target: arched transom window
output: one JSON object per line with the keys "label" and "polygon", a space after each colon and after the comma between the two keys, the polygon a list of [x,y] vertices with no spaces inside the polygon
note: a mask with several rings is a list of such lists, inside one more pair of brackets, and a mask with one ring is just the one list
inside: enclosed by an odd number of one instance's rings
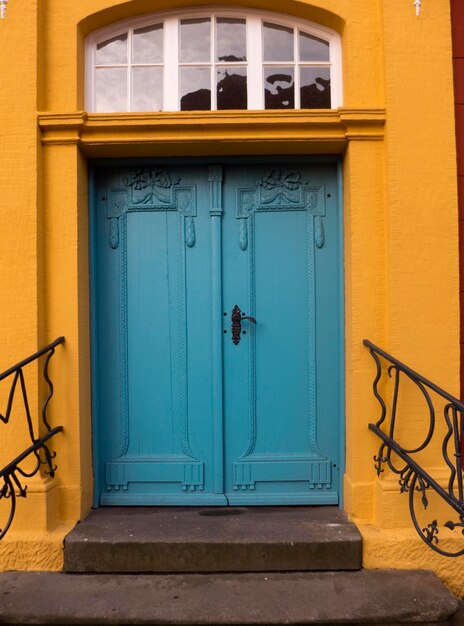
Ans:
{"label": "arched transom window", "polygon": [[153,15],[119,24],[94,33],[87,39],[87,109],[97,112],[268,109],[326,109],[341,106],[341,56],[339,36],[334,31],[305,21],[287,18],[278,14],[220,9],[191,11],[173,14]]}

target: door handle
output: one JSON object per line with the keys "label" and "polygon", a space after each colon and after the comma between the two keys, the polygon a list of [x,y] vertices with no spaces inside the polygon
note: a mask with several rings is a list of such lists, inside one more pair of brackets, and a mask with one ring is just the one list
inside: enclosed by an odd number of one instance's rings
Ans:
{"label": "door handle", "polygon": [[232,311],[231,318],[232,325],[231,329],[232,335],[232,341],[236,346],[240,342],[241,330],[241,324],[244,319],[256,325],[256,319],[250,316],[246,316],[245,313],[242,313],[238,305],[235,305]]}

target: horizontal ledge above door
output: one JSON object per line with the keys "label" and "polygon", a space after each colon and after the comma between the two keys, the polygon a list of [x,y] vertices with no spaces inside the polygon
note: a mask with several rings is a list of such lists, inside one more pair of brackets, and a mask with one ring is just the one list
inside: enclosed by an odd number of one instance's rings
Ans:
{"label": "horizontal ledge above door", "polygon": [[101,114],[81,112],[60,112],[38,113],[38,120],[42,144],[77,144],[88,156],[115,156],[115,149],[122,154],[144,156],[156,152],[156,147],[168,152],[185,154],[185,146],[194,146],[194,154],[198,154],[198,146],[203,145],[207,153],[209,145],[222,146],[221,152],[233,154],[241,152],[233,147],[251,146],[269,152],[269,143],[276,147],[274,153],[279,152],[279,145],[284,153],[289,147],[293,152],[337,154],[344,151],[349,141],[383,140],[386,115],[383,109],[351,109],[341,108],[336,110],[254,111],[223,111],[160,113],[123,113]]}

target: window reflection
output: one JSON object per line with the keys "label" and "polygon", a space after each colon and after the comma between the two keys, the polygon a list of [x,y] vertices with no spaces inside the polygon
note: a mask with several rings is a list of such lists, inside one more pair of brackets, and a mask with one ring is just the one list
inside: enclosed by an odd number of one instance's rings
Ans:
{"label": "window reflection", "polygon": [[161,111],[163,107],[163,72],[162,68],[154,67],[137,67],[132,69],[132,110],[137,111]]}
{"label": "window reflection", "polygon": [[96,65],[104,65],[121,64],[127,62],[127,33],[119,35],[96,45]]}
{"label": "window reflection", "polygon": [[106,112],[110,111],[119,112],[127,111],[127,70],[124,68],[105,68],[96,70],[96,112]]}
{"label": "window reflection", "polygon": [[300,61],[319,62],[329,62],[330,58],[329,43],[307,33],[301,32],[299,34],[299,47]]}
{"label": "window reflection", "polygon": [[294,44],[293,29],[281,25],[268,23],[263,23],[263,57],[265,62],[270,61],[290,62],[294,60]]}
{"label": "window reflection", "polygon": [[280,67],[280,68],[270,67],[272,68],[265,68],[265,109],[277,109],[294,108],[294,72],[293,68]]}
{"label": "window reflection", "polygon": [[247,83],[246,68],[238,67],[228,67],[217,69],[217,110],[228,109],[247,109]]}
{"label": "window reflection", "polygon": [[217,18],[216,35],[217,45],[216,60],[224,62],[241,62],[246,61],[246,21],[242,19],[224,18]]}
{"label": "window reflection", "polygon": [[180,106],[181,110],[211,110],[210,68],[181,68],[181,91]]}
{"label": "window reflection", "polygon": [[132,61],[135,63],[163,63],[163,24],[156,24],[156,25],[134,30],[133,41],[133,52]]}
{"label": "window reflection", "polygon": [[328,68],[306,67],[302,67],[300,77],[300,86],[301,108],[313,108],[317,109],[326,108],[330,108],[331,103],[330,82],[330,71]]}
{"label": "window reflection", "polygon": [[[331,47],[336,38],[335,34],[328,34],[325,40],[324,29],[305,29],[304,22],[290,22],[273,15],[249,18],[242,11],[231,15],[220,11],[220,16],[206,8],[190,17],[169,16],[166,21],[154,15],[143,23],[138,20],[123,33],[114,29],[111,38],[107,29],[99,39],[91,39],[92,57],[95,61],[93,69],[92,109],[99,112],[124,111],[152,111],[175,110],[248,109],[291,109],[298,108],[325,109],[338,105],[337,94],[331,98],[331,80],[334,62],[338,60],[338,48]],[[247,50],[247,42],[253,42],[253,54]],[[163,94],[165,80],[170,92]]]}
{"label": "window reflection", "polygon": [[210,43],[211,39],[210,28],[210,18],[199,18],[195,19],[181,20],[180,25],[180,59],[181,63],[193,63],[210,62],[211,58]]}

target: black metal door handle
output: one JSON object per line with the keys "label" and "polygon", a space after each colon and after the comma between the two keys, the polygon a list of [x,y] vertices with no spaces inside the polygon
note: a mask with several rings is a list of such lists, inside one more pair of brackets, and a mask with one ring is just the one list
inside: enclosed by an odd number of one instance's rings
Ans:
{"label": "black metal door handle", "polygon": [[246,320],[256,325],[256,319],[250,316],[246,316],[245,313],[242,313],[238,305],[235,305],[232,311],[231,317],[232,327],[231,329],[232,333],[232,341],[236,346],[240,342],[241,330],[241,321]]}

